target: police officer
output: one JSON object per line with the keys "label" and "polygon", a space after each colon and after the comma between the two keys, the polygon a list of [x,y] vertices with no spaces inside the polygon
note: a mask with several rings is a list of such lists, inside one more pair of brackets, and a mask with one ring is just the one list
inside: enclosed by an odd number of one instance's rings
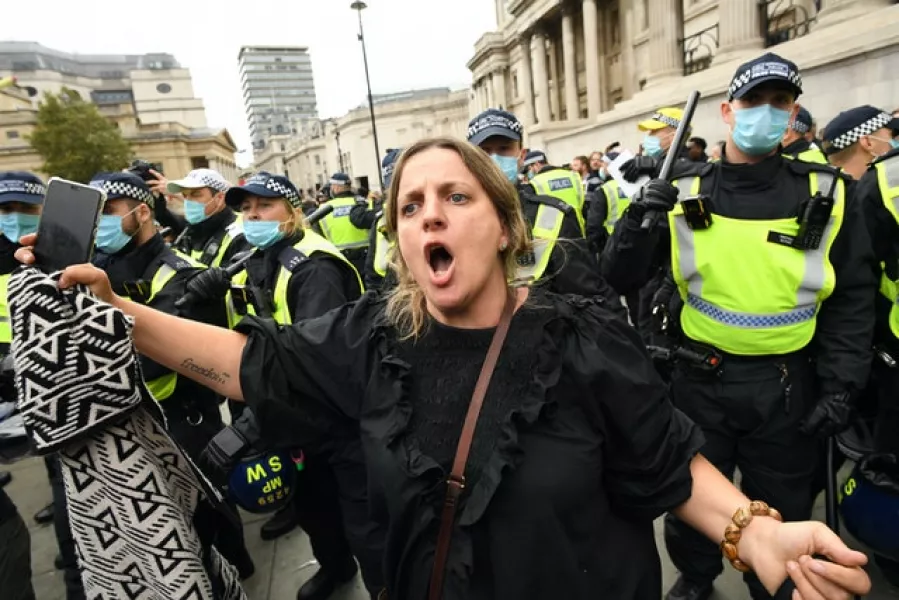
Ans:
{"label": "police officer", "polygon": [[[12,334],[7,298],[7,287],[10,275],[18,266],[13,254],[20,247],[18,241],[21,236],[36,232],[40,216],[45,188],[40,178],[29,172],[8,171],[0,173],[0,256],[0,355],[5,356],[9,353]],[[26,526],[16,507],[3,488],[12,478],[9,472],[1,472],[0,477],[0,561],[0,587],[5,598],[12,600],[34,600],[35,596],[31,583],[30,537]],[[55,497],[61,492],[61,510],[53,511],[51,506],[51,516],[65,517],[64,492],[61,479],[56,486],[50,480]],[[68,599],[84,598],[79,575],[76,568]],[[74,545],[70,545],[70,559],[74,565]],[[58,538],[61,549],[66,540]],[[4,401],[16,401],[9,397],[0,399]]]}
{"label": "police officer", "polygon": [[[352,189],[349,176],[343,173],[335,173],[329,181],[330,189],[330,199],[325,203],[333,206],[334,210],[316,225],[315,230],[337,247],[350,261],[360,273],[364,271],[365,256],[368,245],[368,235],[370,228],[374,221],[374,215],[366,213],[370,208],[365,198],[357,198]],[[356,220],[361,224],[368,222],[367,226],[361,227],[356,225],[350,217],[356,208]],[[357,205],[361,205],[362,214],[360,215]]]}
{"label": "police officer", "polygon": [[841,112],[825,127],[823,143],[824,152],[831,164],[837,167],[854,179],[859,180],[866,173],[871,163],[894,148],[897,143],[893,138],[899,131],[893,118],[889,113],[869,105],[864,105]]}
{"label": "police officer", "polygon": [[[683,117],[683,110],[672,107],[659,108],[650,118],[638,122],[638,129],[644,133],[643,154],[624,163],[621,167],[621,175],[627,181],[632,183],[643,177],[655,177],[670,149],[676,131]],[[632,201],[615,179],[609,179],[601,188],[588,216],[589,243],[599,254],[606,245],[606,241]],[[649,341],[651,334],[651,307],[653,297],[664,278],[665,269],[654,269],[652,274],[640,288],[615,289],[618,293],[625,297],[631,323],[637,328],[644,340]]]}
{"label": "police officer", "polygon": [[[226,201],[243,214],[246,239],[258,250],[230,282],[234,287],[229,294],[230,321],[233,326],[246,314],[269,316],[282,325],[319,316],[359,297],[363,290],[361,278],[351,263],[335,246],[302,225],[299,195],[294,185],[285,177],[262,172],[250,178],[245,185],[228,190]],[[374,596],[383,586],[380,561],[383,550],[383,533],[368,517],[366,473],[359,443],[332,449],[329,443],[322,443],[323,450],[312,454],[305,448],[305,470],[299,476],[293,504],[280,512],[279,522],[289,518],[290,529],[299,524],[307,533],[321,569],[298,591],[297,600],[325,600],[339,585],[353,579],[357,570],[353,555],[359,558],[367,588]],[[193,294],[212,299],[224,288],[221,269],[209,269],[187,286]],[[290,445],[300,424],[286,423],[282,430],[262,430],[255,441]],[[245,432],[256,428],[253,412],[248,409],[233,427],[242,437],[253,438]]]}
{"label": "police officer", "polygon": [[589,171],[586,180],[586,186],[587,200],[589,203],[589,195],[599,189],[608,176],[605,170],[608,165],[604,162],[602,152],[594,151],[589,158]]}
{"label": "police officer", "polygon": [[[389,253],[394,244],[386,236],[386,219],[382,209],[378,211],[377,218],[371,228],[369,236],[369,246],[367,251],[363,278],[366,290],[389,290],[396,282],[388,265],[390,257]],[[390,149],[382,162],[382,178],[386,187],[385,194],[389,188],[396,162],[401,154],[403,149]]]}
{"label": "police officer", "polygon": [[524,164],[529,174],[528,179],[530,184],[539,195],[551,196],[559,199],[573,208],[583,237],[585,233],[585,222],[584,218],[585,206],[585,191],[580,175],[574,171],[549,165],[548,160],[544,152],[540,150],[531,150],[525,154]]}
{"label": "police officer", "polygon": [[[845,181],[829,166],[788,159],[778,150],[802,89],[797,65],[771,52],[739,67],[732,80],[721,113],[730,130],[722,161],[703,165],[678,162],[673,184],[657,179],[646,184],[617,227],[603,257],[603,271],[614,285],[633,288],[659,257],[669,265],[684,307],[677,317],[682,336],[678,343],[695,353],[692,360],[674,365],[671,390],[674,403],[703,428],[707,440],[701,452],[728,477],[739,467],[744,492],[777,507],[787,521],[809,518],[818,451],[817,436],[824,438],[848,426],[855,396],[867,382],[873,321],[874,267],[868,236],[857,204],[847,197]],[[719,549],[670,515],[666,519],[666,544],[680,577],[665,598],[669,600],[709,598],[722,567]],[[747,577],[753,599],[769,598],[754,577]],[[645,231],[641,222],[661,213],[661,223]]]}
{"label": "police officer", "polygon": [[[899,403],[895,392],[899,389],[899,369],[896,365],[899,360],[899,143],[891,137],[899,132],[899,120],[888,113],[880,112],[872,118],[869,106],[854,110],[856,117],[866,112],[869,118],[853,127],[824,144],[842,144],[852,138],[860,139],[854,145],[859,146],[864,138],[870,154],[880,151],[857,184],[856,197],[864,212],[874,251],[880,285],[875,302],[876,321],[874,342],[876,350],[873,365],[873,381],[877,397],[878,413],[875,430],[875,451],[899,455],[899,442],[896,435],[899,430]],[[851,121],[841,115],[825,128],[825,137],[830,139],[832,126],[838,132]]]}
{"label": "police officer", "polygon": [[491,157],[506,177],[517,186],[524,216],[530,225],[535,247],[534,256],[522,257],[519,276],[530,281],[543,282],[554,292],[603,297],[608,300],[610,309],[626,319],[626,313],[618,297],[599,274],[595,258],[591,255],[583,237],[575,209],[555,197],[537,194],[531,184],[518,184],[518,174],[523,165],[526,152],[522,147],[522,125],[512,113],[497,109],[487,109],[469,122],[468,141],[478,146]]}
{"label": "police officer", "polygon": [[[137,176],[126,172],[97,174],[90,184],[105,191],[107,198],[97,229],[95,263],[107,273],[114,289],[134,302],[142,303],[168,313],[222,326],[227,324],[223,302],[198,304],[185,309],[176,308],[175,302],[185,295],[188,280],[204,268],[200,263],[169,248],[154,228],[154,198],[148,186]],[[223,427],[216,395],[188,379],[178,377],[172,370],[141,356],[141,367],[148,389],[163,409],[171,435],[195,462],[209,440]],[[224,557],[236,566],[242,578],[248,577],[256,570],[244,544],[243,533],[235,512],[234,519],[220,518],[214,543]]]}
{"label": "police officer", "polygon": [[179,195],[183,198],[184,216],[188,225],[172,246],[177,250],[206,266],[218,267],[229,264],[234,255],[249,249],[249,245],[243,237],[240,218],[224,203],[224,196],[230,185],[219,172],[211,169],[202,168],[193,170],[183,179],[165,182],[168,194]]}
{"label": "police officer", "polygon": [[827,159],[822,151],[812,142],[808,141],[807,137],[811,132],[813,121],[812,115],[804,107],[799,106],[787,129],[782,142],[784,154],[796,159],[823,164],[827,164]]}

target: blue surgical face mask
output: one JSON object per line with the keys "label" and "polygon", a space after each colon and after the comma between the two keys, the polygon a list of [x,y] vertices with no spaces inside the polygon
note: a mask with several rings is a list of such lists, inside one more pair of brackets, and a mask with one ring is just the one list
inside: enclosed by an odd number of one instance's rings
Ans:
{"label": "blue surgical face mask", "polygon": [[767,154],[774,150],[780,144],[788,126],[791,115],[790,111],[775,108],[767,104],[754,107],[735,110],[734,115],[735,125],[732,133],[733,141],[742,152],[751,156],[757,156]]}
{"label": "blue surgical face mask", "polygon": [[491,157],[503,173],[504,173],[508,180],[514,183],[517,182],[519,169],[518,161],[518,157],[514,156],[502,156],[494,153]]}
{"label": "blue surgical face mask", "polygon": [[0,231],[12,242],[17,243],[22,236],[31,234],[37,231],[40,218],[39,215],[11,212],[10,213],[0,214]]}
{"label": "blue surgical face mask", "polygon": [[188,199],[183,200],[184,208],[184,214],[186,221],[190,224],[196,224],[205,221],[208,217],[206,213],[206,204]]}
{"label": "blue surgical face mask", "polygon": [[263,250],[271,246],[284,238],[285,234],[280,228],[281,222],[277,221],[255,221],[249,220],[244,222],[243,228],[246,240],[252,245]]}
{"label": "blue surgical face mask", "polygon": [[661,145],[661,141],[657,136],[646,134],[642,143],[644,154],[650,157],[655,158],[662,154],[663,150]]}
{"label": "blue surgical face mask", "polygon": [[101,215],[98,225],[95,246],[102,252],[108,254],[115,254],[124,248],[131,240],[133,236],[125,233],[123,227],[123,222],[124,216],[114,215]]}

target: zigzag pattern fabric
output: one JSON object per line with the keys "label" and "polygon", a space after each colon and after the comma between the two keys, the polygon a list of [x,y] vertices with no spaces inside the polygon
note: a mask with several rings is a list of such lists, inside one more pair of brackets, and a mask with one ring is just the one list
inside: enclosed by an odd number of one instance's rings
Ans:
{"label": "zigzag pattern fabric", "polygon": [[18,400],[27,430],[38,453],[59,453],[66,489],[72,532],[75,540],[86,594],[90,600],[246,600],[235,568],[222,559],[214,547],[206,553],[191,519],[204,497],[218,503],[220,498],[166,431],[162,412],[142,383],[140,364],[132,344],[130,320],[118,310],[97,300],[85,289],[58,291],[55,279],[32,268],[21,268],[9,278],[9,295]]}

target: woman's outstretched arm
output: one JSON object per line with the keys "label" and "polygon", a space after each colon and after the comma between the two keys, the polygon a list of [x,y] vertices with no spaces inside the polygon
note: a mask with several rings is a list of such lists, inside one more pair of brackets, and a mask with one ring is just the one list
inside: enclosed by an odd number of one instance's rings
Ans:
{"label": "woman's outstretched arm", "polygon": [[[222,396],[236,400],[243,400],[239,374],[242,354],[248,338],[244,335],[227,329],[173,316],[114,295],[110,303],[134,319],[133,338],[138,351],[153,360],[211,389]],[[69,276],[69,270],[81,268],[74,267],[66,271],[65,277]]]}
{"label": "woman's outstretched arm", "polygon": [[[239,374],[240,364],[247,337],[229,330],[173,316],[127,300],[114,293],[105,272],[89,264],[82,264],[67,268],[60,277],[59,286],[62,290],[78,284],[88,286],[97,298],[114,306],[135,319],[133,335],[138,352],[184,376],[188,377],[226,397],[243,400]],[[34,264],[35,260],[32,250],[37,235],[28,235],[19,240],[23,247],[16,251],[16,260],[27,265]]]}

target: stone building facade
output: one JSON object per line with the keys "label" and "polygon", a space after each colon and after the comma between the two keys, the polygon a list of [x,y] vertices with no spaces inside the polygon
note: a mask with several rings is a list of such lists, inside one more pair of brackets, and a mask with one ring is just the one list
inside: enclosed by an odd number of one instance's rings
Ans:
{"label": "stone building facade", "polygon": [[424,89],[374,97],[378,144],[381,156],[376,156],[370,111],[366,103],[338,118],[308,122],[303,130],[294,135],[274,136],[269,139],[263,151],[256,153],[255,169],[285,174],[300,188],[307,190],[326,184],[331,175],[338,171],[346,172],[359,185],[367,181],[370,190],[379,188],[380,162],[388,148],[404,147],[422,138],[440,136],[464,138],[469,118],[468,90],[453,91],[447,88]]}
{"label": "stone building facade", "polygon": [[525,125],[528,146],[543,148],[557,164],[617,141],[636,148],[641,136],[634,124],[661,105],[681,106],[692,89],[704,94],[694,121],[694,132],[713,142],[727,134],[718,109],[736,66],[769,49],[796,62],[802,68],[805,92],[801,101],[822,125],[845,108],[868,103],[892,110],[899,101],[899,9],[894,0],[494,0],[498,29],[482,36],[468,65],[472,73],[470,113],[499,106],[515,112]]}

